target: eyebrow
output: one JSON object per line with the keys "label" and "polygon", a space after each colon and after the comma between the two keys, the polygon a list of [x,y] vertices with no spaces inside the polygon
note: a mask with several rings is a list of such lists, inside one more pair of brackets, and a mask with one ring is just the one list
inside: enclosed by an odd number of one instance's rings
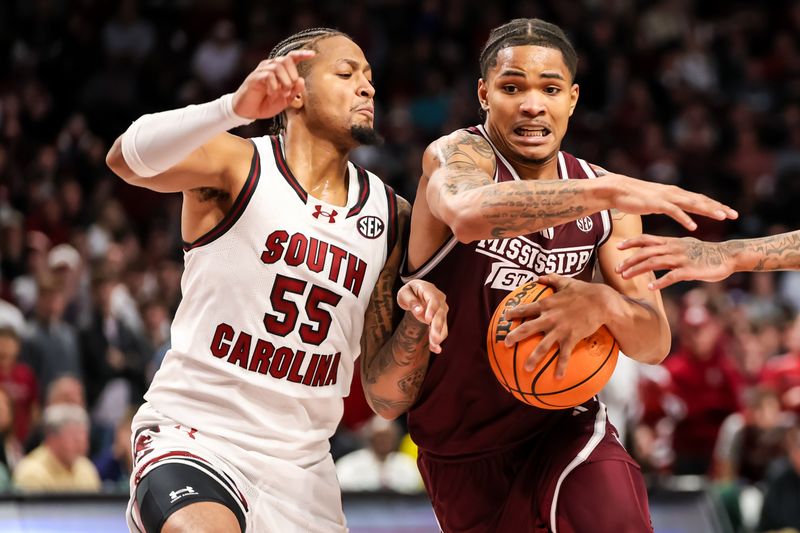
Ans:
{"label": "eyebrow", "polygon": [[[513,69],[506,69],[497,76],[500,78],[505,77],[509,77],[526,78],[527,76],[525,72],[521,70]],[[554,72],[542,72],[538,77],[545,79],[555,79],[563,81],[567,81],[560,73]]]}
{"label": "eyebrow", "polygon": [[540,78],[553,79],[557,79],[559,80],[566,81],[564,77],[559,73],[555,72],[544,72],[540,74]]}
{"label": "eyebrow", "polygon": [[[361,64],[357,61],[350,59],[343,58],[336,61],[337,65],[339,63],[345,63],[355,70],[359,70]],[[365,71],[371,71],[372,70],[370,65],[366,63]]]}

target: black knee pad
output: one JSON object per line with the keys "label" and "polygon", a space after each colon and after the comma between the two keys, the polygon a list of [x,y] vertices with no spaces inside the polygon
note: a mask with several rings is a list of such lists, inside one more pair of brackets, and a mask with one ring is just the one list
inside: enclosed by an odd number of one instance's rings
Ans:
{"label": "black knee pad", "polygon": [[210,474],[199,468],[179,463],[167,463],[155,468],[144,477],[137,486],[135,497],[146,533],[160,533],[162,527],[170,515],[189,504],[200,502],[214,502],[222,504],[233,512],[240,526],[241,531],[245,533],[246,525],[245,515],[240,505],[230,493],[233,487],[227,488]]}

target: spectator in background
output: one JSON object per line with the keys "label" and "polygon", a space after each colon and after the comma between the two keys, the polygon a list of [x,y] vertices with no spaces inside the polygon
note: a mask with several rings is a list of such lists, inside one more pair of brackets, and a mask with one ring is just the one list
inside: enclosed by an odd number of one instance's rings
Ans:
{"label": "spectator in background", "polygon": [[[65,374],[55,378],[47,389],[45,397],[44,408],[56,405],[74,405],[84,409],[86,408],[84,389],[82,382],[73,375]],[[26,452],[29,452],[41,444],[44,437],[44,431],[41,419],[39,423],[32,427],[28,437],[24,443]]]}
{"label": "spectator in background", "polygon": [[775,392],[768,388],[759,387],[747,390],[745,394],[745,408],[743,412],[730,415],[722,424],[715,449],[716,472],[718,480],[756,484],[764,480],[768,468],[772,462],[782,456],[784,451],[783,440],[787,428],[792,422],[791,418],[782,415],[779,398]]}
{"label": "spectator in background", "polygon": [[786,354],[768,360],[762,374],[762,383],[775,389],[779,394],[783,408],[800,414],[800,316],[799,314],[785,332],[785,344],[788,350]]}
{"label": "spectator in background", "polygon": [[112,445],[101,451],[100,455],[95,458],[94,463],[104,485],[113,491],[126,493],[129,489],[129,480],[132,470],[132,463],[133,455],[131,438],[132,434],[131,425],[135,410],[129,409],[125,416],[117,424]]}
{"label": "spectator in background", "polygon": [[47,263],[55,284],[62,287],[65,301],[64,320],[73,326],[78,327],[82,311],[82,306],[88,303],[81,301],[81,277],[84,271],[80,254],[74,247],[68,244],[60,244],[55,246],[48,252]]}
{"label": "spectator in background", "polygon": [[800,425],[794,425],[786,434],[785,443],[788,461],[774,478],[769,480],[766,491],[758,531],[775,531],[787,529],[800,530],[800,478]]}
{"label": "spectator in background", "polygon": [[89,409],[105,412],[103,423],[113,428],[124,414],[124,410],[131,403],[140,403],[144,393],[145,367],[149,355],[143,340],[123,322],[116,317],[112,310],[112,297],[117,281],[103,269],[94,271],[92,282],[93,315],[90,324],[81,331],[80,337],[83,350],[83,368]]}
{"label": "spectator in background", "polygon": [[19,463],[23,457],[23,449],[13,430],[14,421],[13,412],[13,403],[11,397],[4,389],[0,388],[0,493],[8,491],[12,489],[11,478],[11,474]]}
{"label": "spectator in background", "polygon": [[416,493],[422,491],[422,481],[414,460],[406,454],[398,452],[401,435],[398,423],[375,416],[363,426],[363,434],[368,446],[364,448],[350,453],[340,458],[336,463],[337,474],[342,490],[348,491],[370,491],[389,490],[404,493]]}
{"label": "spectator in background", "polygon": [[46,390],[56,376],[67,373],[82,376],[81,366],[80,349],[76,330],[62,319],[66,303],[63,290],[51,276],[42,276],[39,280],[35,318],[30,320],[22,360],[31,366],[41,387]]}
{"label": "spectator in background", "polygon": [[205,85],[209,92],[215,93],[224,90],[229,84],[240,68],[240,62],[242,54],[242,44],[236,40],[236,28],[230,20],[220,20],[213,27],[208,38],[199,45],[192,60],[192,69],[195,74]]}
{"label": "spectator in background", "polygon": [[664,364],[670,375],[670,392],[681,401],[682,407],[677,415],[673,437],[673,446],[675,454],[674,474],[709,474],[714,446],[719,428],[725,418],[739,409],[741,378],[724,346],[722,324],[709,308],[699,305],[691,305],[684,310],[682,318],[683,335],[679,349],[668,357]]}
{"label": "spectator in background", "polygon": [[155,32],[151,22],[138,16],[136,4],[136,0],[124,0],[120,5],[114,18],[107,23],[103,29],[103,46],[109,57],[126,58],[136,63],[141,62],[155,46]]}
{"label": "spectator in background", "polygon": [[97,471],[87,456],[89,445],[89,419],[84,409],[73,405],[55,405],[45,409],[43,417],[45,437],[44,443],[22,459],[13,475],[14,484],[21,490],[28,492],[98,492],[101,485]]}
{"label": "spectator in background", "polygon": [[11,397],[13,408],[14,435],[20,442],[24,442],[28,435],[31,426],[39,415],[39,393],[37,381],[32,370],[27,365],[17,362],[21,345],[17,332],[9,327],[0,326],[0,387]]}

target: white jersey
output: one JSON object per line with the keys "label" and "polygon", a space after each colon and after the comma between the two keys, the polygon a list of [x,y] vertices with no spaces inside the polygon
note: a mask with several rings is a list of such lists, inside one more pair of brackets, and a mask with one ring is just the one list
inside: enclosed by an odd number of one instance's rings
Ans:
{"label": "white jersey", "polygon": [[281,136],[251,139],[256,148],[248,179],[225,219],[203,237],[185,245],[185,268],[181,283],[183,297],[171,327],[172,345],[145,398],[155,410],[183,425],[213,434],[244,449],[303,466],[317,463],[328,454],[328,438],[334,433],[343,411],[342,397],[348,394],[355,361],[359,354],[365,313],[373,289],[397,236],[397,202],[393,191],[376,176],[348,162],[348,198],[346,207],[330,205],[309,195],[290,172],[285,160]]}

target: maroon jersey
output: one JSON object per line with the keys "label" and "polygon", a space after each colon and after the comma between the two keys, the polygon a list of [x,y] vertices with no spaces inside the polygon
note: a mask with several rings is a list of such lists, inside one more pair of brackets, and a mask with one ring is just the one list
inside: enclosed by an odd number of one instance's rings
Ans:
{"label": "maroon jersey", "polygon": [[[409,430],[414,441],[421,449],[437,455],[458,456],[479,454],[501,449],[530,438],[539,432],[551,427],[573,411],[547,411],[523,404],[502,388],[491,370],[486,351],[486,335],[490,320],[497,306],[511,290],[539,275],[554,273],[587,281],[591,280],[599,248],[611,234],[611,219],[607,210],[574,221],[523,236],[504,239],[483,240],[466,244],[461,243],[453,236],[424,264],[414,272],[404,272],[403,280],[424,279],[434,284],[446,294],[449,307],[449,334],[440,354],[431,356],[428,371],[417,401],[409,413]],[[558,179],[591,179],[596,177],[588,163],[564,152],[558,152]],[[497,163],[495,181],[502,182],[520,179],[515,170],[493,146]],[[482,136],[491,143],[481,125],[466,130],[473,134]]]}

